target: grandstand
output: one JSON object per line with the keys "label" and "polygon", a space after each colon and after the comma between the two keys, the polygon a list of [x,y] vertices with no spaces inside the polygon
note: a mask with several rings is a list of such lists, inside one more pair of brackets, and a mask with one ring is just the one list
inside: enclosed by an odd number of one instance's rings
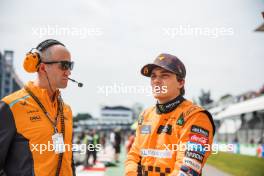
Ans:
{"label": "grandstand", "polygon": [[247,144],[254,144],[263,143],[264,129],[264,95],[260,95],[255,97],[238,102],[227,104],[223,104],[219,106],[214,107],[208,110],[212,113],[217,129],[216,140],[219,142],[232,143],[232,142],[236,143]]}

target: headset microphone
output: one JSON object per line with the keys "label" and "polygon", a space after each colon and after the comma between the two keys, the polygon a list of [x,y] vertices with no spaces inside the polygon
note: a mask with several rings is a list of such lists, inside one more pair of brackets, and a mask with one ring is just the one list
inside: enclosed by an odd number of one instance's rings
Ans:
{"label": "headset microphone", "polygon": [[69,78],[67,79],[78,84],[78,87],[83,87],[83,83],[77,82],[76,80]]}

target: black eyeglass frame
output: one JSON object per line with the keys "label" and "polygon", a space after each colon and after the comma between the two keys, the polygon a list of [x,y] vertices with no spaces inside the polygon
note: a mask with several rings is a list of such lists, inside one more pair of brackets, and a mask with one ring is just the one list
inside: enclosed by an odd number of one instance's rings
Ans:
{"label": "black eyeglass frame", "polygon": [[74,64],[74,62],[70,61],[53,61],[43,62],[42,60],[42,63],[47,64],[54,64],[59,63],[60,65],[61,70],[65,70],[63,71],[68,70],[70,70],[68,69],[73,70]]}

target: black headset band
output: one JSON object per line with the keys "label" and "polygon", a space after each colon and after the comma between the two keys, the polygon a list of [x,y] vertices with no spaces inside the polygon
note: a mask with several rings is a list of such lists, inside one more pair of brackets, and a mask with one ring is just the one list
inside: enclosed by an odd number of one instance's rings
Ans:
{"label": "black headset band", "polygon": [[38,45],[36,48],[38,51],[43,51],[45,49],[49,48],[51,46],[56,45],[60,45],[65,46],[65,45],[58,41],[53,39],[48,39],[44,41],[39,44]]}
{"label": "black headset band", "polygon": [[38,44],[38,46],[36,48],[38,55],[38,59],[39,57],[38,61],[37,66],[41,63],[41,57],[39,52],[42,52],[43,50],[48,48],[54,45],[60,45],[65,47],[65,45],[58,41],[53,39],[49,39],[45,40]]}

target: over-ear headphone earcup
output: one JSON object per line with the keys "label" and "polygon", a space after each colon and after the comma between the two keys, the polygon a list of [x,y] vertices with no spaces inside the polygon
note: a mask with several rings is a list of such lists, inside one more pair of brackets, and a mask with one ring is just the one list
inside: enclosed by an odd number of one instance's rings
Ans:
{"label": "over-ear headphone earcup", "polygon": [[[39,53],[40,53],[44,50],[53,45],[60,45],[65,46],[65,45],[58,41],[53,39],[47,39],[39,44],[36,48],[32,48],[29,53],[28,52],[24,60],[23,66],[26,71],[30,73],[33,73],[38,71],[39,65],[41,63],[41,59]],[[32,52],[35,50],[36,50],[36,52]]]}
{"label": "over-ear headphone earcup", "polygon": [[38,53],[34,53],[31,52],[27,53],[27,54],[24,60],[23,66],[26,71],[30,73],[32,73],[37,72],[40,61],[39,55]]}

